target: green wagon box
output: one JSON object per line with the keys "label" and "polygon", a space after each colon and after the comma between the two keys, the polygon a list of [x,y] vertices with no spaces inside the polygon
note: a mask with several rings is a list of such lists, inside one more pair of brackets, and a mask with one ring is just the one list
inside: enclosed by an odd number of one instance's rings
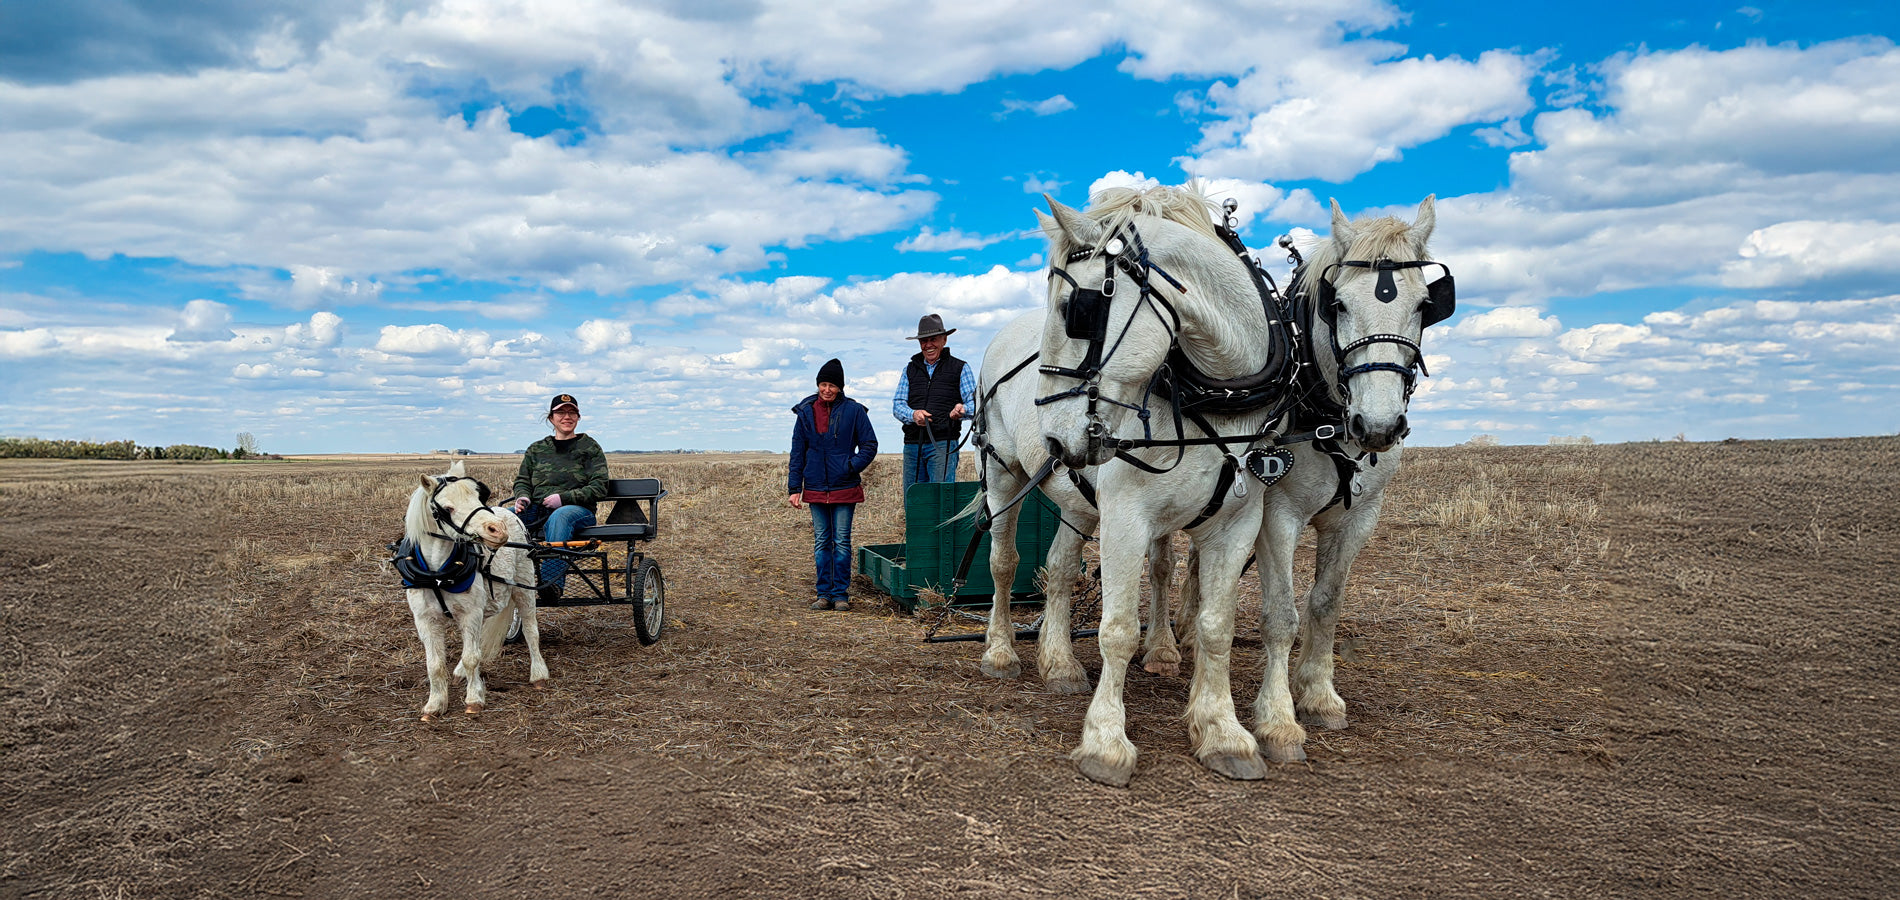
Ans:
{"label": "green wagon box", "polygon": [[[858,570],[908,610],[914,610],[918,592],[926,588],[949,596],[957,568],[975,529],[975,516],[954,522],[948,521],[974,498],[981,485],[977,482],[914,484],[905,497],[906,526],[904,543],[867,545],[858,547]],[[1021,596],[1036,594],[1035,575],[1043,566],[1060,522],[1057,506],[1036,489],[1021,504],[1016,540],[1020,560],[1011,593]],[[994,589],[988,566],[991,537],[983,534],[963,587],[950,601],[956,605],[989,605]]]}

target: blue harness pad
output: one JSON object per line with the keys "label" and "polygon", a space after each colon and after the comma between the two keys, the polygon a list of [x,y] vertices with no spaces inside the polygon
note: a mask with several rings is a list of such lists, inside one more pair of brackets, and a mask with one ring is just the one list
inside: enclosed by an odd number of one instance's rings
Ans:
{"label": "blue harness pad", "polygon": [[458,542],[440,569],[431,569],[418,546],[406,537],[398,547],[393,561],[405,588],[433,589],[457,594],[467,592],[480,570],[479,553],[473,552],[473,544]]}

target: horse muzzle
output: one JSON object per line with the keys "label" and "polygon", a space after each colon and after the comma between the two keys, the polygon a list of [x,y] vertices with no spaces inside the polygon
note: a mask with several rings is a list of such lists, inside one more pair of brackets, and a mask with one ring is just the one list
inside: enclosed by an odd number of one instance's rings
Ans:
{"label": "horse muzzle", "polygon": [[1052,436],[1045,436],[1045,444],[1050,456],[1058,460],[1066,467],[1072,469],[1084,469],[1099,463],[1093,459],[1099,452],[1099,440],[1090,437],[1080,449],[1071,449],[1060,440]]}
{"label": "horse muzzle", "polygon": [[1369,422],[1362,414],[1354,413],[1348,416],[1345,429],[1348,438],[1369,452],[1385,452],[1409,434],[1410,430],[1406,415],[1401,414],[1389,423],[1380,424]]}

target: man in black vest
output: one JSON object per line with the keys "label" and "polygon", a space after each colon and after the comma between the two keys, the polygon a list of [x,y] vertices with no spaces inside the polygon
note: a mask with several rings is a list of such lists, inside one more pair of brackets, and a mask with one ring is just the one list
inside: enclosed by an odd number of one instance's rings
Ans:
{"label": "man in black vest", "polygon": [[909,338],[919,341],[920,352],[911,358],[897,386],[893,405],[894,417],[903,423],[904,443],[903,485],[906,493],[912,484],[922,482],[946,482],[956,480],[957,448],[964,418],[968,417],[975,404],[976,378],[964,361],[947,353],[947,337],[957,329],[945,329],[940,315],[932,314],[921,317],[917,334]]}

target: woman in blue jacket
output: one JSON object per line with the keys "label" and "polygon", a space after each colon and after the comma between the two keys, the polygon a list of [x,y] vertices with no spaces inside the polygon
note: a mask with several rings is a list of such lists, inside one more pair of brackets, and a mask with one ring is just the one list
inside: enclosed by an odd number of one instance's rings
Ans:
{"label": "woman in blue jacket", "polygon": [[827,360],[816,376],[817,392],[793,407],[795,422],[790,455],[787,504],[794,508],[808,506],[812,515],[817,598],[809,605],[812,610],[849,610],[848,591],[851,569],[851,528],[856,504],[865,499],[859,474],[874,460],[878,443],[865,406],[843,395],[844,374],[840,359]]}

